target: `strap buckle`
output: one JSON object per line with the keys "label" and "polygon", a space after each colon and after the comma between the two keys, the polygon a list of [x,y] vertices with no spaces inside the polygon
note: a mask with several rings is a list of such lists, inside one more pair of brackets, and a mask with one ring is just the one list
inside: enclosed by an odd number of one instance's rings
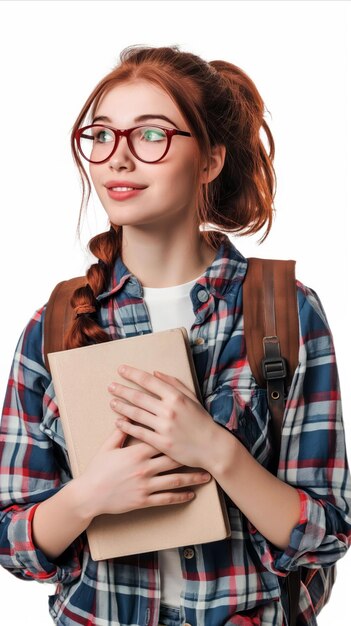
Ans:
{"label": "strap buckle", "polygon": [[272,357],[270,358],[264,358],[262,361],[262,372],[265,380],[274,380],[284,378],[287,376],[287,371],[286,360],[282,357]]}

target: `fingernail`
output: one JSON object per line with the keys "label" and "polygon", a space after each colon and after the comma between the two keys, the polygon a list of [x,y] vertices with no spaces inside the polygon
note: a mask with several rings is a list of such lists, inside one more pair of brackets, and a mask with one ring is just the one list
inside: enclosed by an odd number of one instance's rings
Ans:
{"label": "fingernail", "polygon": [[113,392],[114,390],[115,392],[116,387],[115,383],[111,383],[108,387],[108,390]]}

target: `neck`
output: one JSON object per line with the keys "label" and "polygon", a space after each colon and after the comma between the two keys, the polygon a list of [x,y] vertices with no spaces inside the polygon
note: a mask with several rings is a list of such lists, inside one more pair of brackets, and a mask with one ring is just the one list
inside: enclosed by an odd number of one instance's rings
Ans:
{"label": "neck", "polygon": [[186,233],[175,230],[170,230],[161,236],[154,233],[140,232],[134,228],[123,226],[122,247],[122,258],[124,263],[128,268],[140,281],[143,286],[152,288],[174,286],[188,282],[201,275],[212,264],[217,252],[208,244],[198,228],[190,230]]}

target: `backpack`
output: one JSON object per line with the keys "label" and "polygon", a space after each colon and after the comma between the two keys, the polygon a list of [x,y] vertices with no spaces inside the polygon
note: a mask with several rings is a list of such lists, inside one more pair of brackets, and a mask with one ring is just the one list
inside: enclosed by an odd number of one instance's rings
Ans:
{"label": "backpack", "polygon": [[[243,309],[245,338],[248,358],[251,370],[258,385],[267,390],[267,398],[272,420],[273,459],[269,468],[272,473],[277,473],[280,451],[281,431],[287,392],[298,363],[299,339],[299,326],[295,272],[295,261],[263,259],[252,257],[248,259],[248,266],[243,285]],[[297,626],[298,610],[301,582],[305,585],[311,598],[316,616],[329,599],[336,574],[336,565],[328,567],[321,567],[312,569],[301,566],[284,577],[281,583],[287,603],[288,626]],[[66,330],[75,316],[70,301],[74,290],[87,284],[86,277],[82,276],[58,283],[51,294],[47,304],[44,322],[44,356],[46,367],[50,371],[47,353],[64,350],[64,338]]]}

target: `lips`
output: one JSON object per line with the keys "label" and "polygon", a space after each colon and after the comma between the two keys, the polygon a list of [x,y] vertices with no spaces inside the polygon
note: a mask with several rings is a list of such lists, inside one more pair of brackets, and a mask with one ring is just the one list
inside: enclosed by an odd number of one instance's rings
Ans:
{"label": "lips", "polygon": [[146,189],[140,188],[136,189],[136,188],[128,190],[123,190],[119,191],[113,188],[107,188],[107,193],[109,197],[113,200],[118,201],[126,201],[130,199],[134,198],[140,194],[140,192]]}
{"label": "lips", "polygon": [[131,181],[122,180],[122,181],[113,180],[115,181],[108,181],[105,185],[105,187],[109,189],[119,187],[129,187],[135,189],[144,189],[147,187]]}

